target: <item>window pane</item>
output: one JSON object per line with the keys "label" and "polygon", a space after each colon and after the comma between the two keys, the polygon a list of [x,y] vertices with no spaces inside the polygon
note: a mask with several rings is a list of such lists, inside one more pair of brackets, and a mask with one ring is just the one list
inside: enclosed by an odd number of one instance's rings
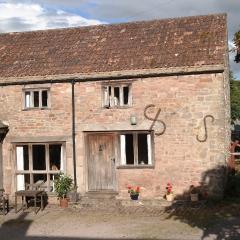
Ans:
{"label": "window pane", "polygon": [[48,92],[49,91],[45,90],[43,91],[42,92],[42,107],[47,107],[48,105]]}
{"label": "window pane", "polygon": [[109,91],[109,87],[105,86],[104,88],[103,86],[103,92],[104,104],[103,102],[105,108],[106,106],[108,108],[110,105],[110,98]]}
{"label": "window pane", "polygon": [[147,138],[148,150],[148,164],[152,164],[152,138],[151,134],[147,134]]}
{"label": "window pane", "polygon": [[34,184],[40,185],[40,189],[47,189],[47,174],[33,174],[33,180]]}
{"label": "window pane", "polygon": [[50,174],[50,192],[55,192],[55,186],[54,181],[56,178],[56,174]]}
{"label": "window pane", "polygon": [[60,170],[61,168],[61,149],[62,145],[60,144],[50,144],[49,147],[49,153],[50,157],[49,155],[50,165],[50,170]]}
{"label": "window pane", "polygon": [[34,145],[32,146],[33,160],[33,170],[46,170],[46,166],[45,149],[45,145]]}
{"label": "window pane", "polygon": [[17,163],[17,170],[29,170],[29,163],[28,146],[26,145],[22,146],[18,146],[16,147]]}
{"label": "window pane", "polygon": [[119,105],[120,101],[120,88],[118,87],[114,87],[114,106],[115,106]]}
{"label": "window pane", "polygon": [[25,190],[25,188],[26,184],[30,184],[30,174],[18,174],[17,177],[17,191],[21,190]]}
{"label": "window pane", "polygon": [[148,147],[147,134],[138,134],[138,164],[148,164]]}
{"label": "window pane", "polygon": [[121,160],[121,165],[126,165],[126,136],[124,135],[120,135],[120,144]]}
{"label": "window pane", "polygon": [[39,107],[39,91],[35,91],[33,92],[34,96],[33,95],[34,98],[34,107]]}
{"label": "window pane", "polygon": [[126,164],[134,164],[134,154],[133,139],[133,134],[126,134],[125,137],[126,135],[125,139],[126,145],[125,150],[126,148]]}
{"label": "window pane", "polygon": [[127,86],[128,87],[123,87],[123,97],[124,105],[128,105],[129,103],[128,104],[129,94],[129,87]]}
{"label": "window pane", "polygon": [[25,92],[25,108],[30,108],[31,106],[31,100],[30,102],[31,98],[31,93],[29,92]]}

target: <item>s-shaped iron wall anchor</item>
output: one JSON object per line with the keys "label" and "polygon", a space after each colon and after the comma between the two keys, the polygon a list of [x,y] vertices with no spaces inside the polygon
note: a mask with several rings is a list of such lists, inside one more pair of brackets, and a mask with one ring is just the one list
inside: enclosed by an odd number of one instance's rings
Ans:
{"label": "s-shaped iron wall anchor", "polygon": [[207,126],[206,119],[209,118],[211,119],[212,123],[213,123],[215,119],[214,118],[212,115],[206,115],[203,120],[204,122],[204,126],[205,134],[203,139],[200,139],[198,135],[196,137],[197,141],[202,142],[206,142],[206,141],[208,137]]}
{"label": "s-shaped iron wall anchor", "polygon": [[154,104],[150,104],[146,106],[144,110],[144,114],[145,118],[151,121],[152,121],[152,123],[149,129],[150,130],[152,130],[154,126],[157,121],[161,123],[163,126],[163,130],[160,132],[156,132],[155,134],[156,136],[160,136],[160,135],[164,134],[164,133],[166,129],[166,124],[161,120],[157,118],[159,117],[161,110],[161,108],[159,108],[154,118],[151,117],[147,115],[147,110],[150,108],[154,108],[155,106]]}

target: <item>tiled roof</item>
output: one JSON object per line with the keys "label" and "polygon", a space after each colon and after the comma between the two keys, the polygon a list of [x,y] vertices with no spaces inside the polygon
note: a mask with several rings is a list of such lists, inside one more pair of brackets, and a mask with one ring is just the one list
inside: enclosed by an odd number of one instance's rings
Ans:
{"label": "tiled roof", "polygon": [[217,14],[214,15],[187,17],[172,19],[158,20],[106,25],[38,31],[0,34],[0,78],[7,77],[42,76],[51,75],[81,73],[85,74],[94,73],[127,70],[150,69],[172,67],[213,65],[224,64],[224,58],[226,53],[227,41],[226,14]]}

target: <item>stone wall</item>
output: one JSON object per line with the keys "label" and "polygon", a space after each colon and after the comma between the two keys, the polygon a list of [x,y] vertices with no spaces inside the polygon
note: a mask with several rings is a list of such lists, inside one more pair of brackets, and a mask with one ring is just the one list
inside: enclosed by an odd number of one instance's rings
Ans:
{"label": "stone wall", "polygon": [[33,87],[37,88],[46,87],[46,85],[14,86],[2,87],[0,90],[0,118],[9,124],[9,131],[3,144],[4,182],[4,187],[8,193],[14,193],[16,190],[16,179],[14,173],[16,165],[12,142],[38,142],[39,138],[43,142],[51,141],[51,139],[64,139],[66,142],[66,169],[70,174],[73,170],[72,157],[72,140],[71,133],[72,135],[71,116],[71,85],[62,83],[61,84],[47,85],[50,89],[51,107],[50,109],[35,109],[23,110],[23,98],[22,89],[25,87]]}
{"label": "stone wall", "polygon": [[[75,83],[76,117],[76,138],[77,176],[78,190],[83,194],[87,191],[86,162],[84,137],[85,131],[148,130],[152,123],[144,117],[144,108],[149,104],[156,104],[156,109],[152,110],[151,114],[155,115],[158,108],[161,108],[160,119],[166,123],[166,130],[163,135],[154,137],[154,168],[116,169],[117,183],[117,188],[120,198],[128,197],[127,190],[127,185],[141,186],[142,190],[141,197],[146,198],[155,198],[163,196],[167,182],[172,182],[175,194],[180,194],[189,189],[190,184],[199,185],[204,181],[208,188],[208,194],[221,195],[223,190],[224,172],[221,167],[226,165],[226,145],[229,140],[226,136],[226,106],[223,74],[205,74],[162,77],[127,80],[132,82],[133,107],[121,109],[103,109],[102,104],[101,81]],[[67,144],[67,172],[73,175],[71,133],[71,84],[67,83],[51,84],[51,110],[36,110],[22,111],[22,86],[9,86],[0,88],[0,119],[9,122],[10,130],[3,146],[4,172],[4,185],[8,192],[15,192],[14,167],[14,158],[11,153],[12,149],[11,142],[18,137],[24,137],[29,138],[38,136],[47,138],[53,136],[65,136]],[[206,142],[197,142],[196,137],[197,133],[200,138],[204,137],[203,117],[210,114],[215,118],[214,124],[207,118],[208,138]],[[131,125],[129,120],[131,115],[135,115],[137,119],[137,125]],[[155,131],[161,130],[161,125],[156,124]]]}
{"label": "stone wall", "polygon": [[[182,192],[188,190],[190,185],[200,185],[204,180],[204,185],[208,186],[208,192],[215,195],[222,194],[223,189],[224,171],[221,167],[226,165],[226,152],[225,143],[229,140],[225,133],[225,106],[223,82],[223,74],[203,74],[201,75],[195,75],[138,79],[133,81],[133,107],[125,109],[101,109],[101,83],[96,82],[80,83],[76,85],[76,96],[77,102],[76,106],[77,130],[77,142],[78,172],[80,172],[79,185],[86,189],[86,179],[84,179],[84,139],[82,131],[145,130],[149,129],[152,122],[144,118],[144,108],[149,104],[155,104],[157,108],[162,108],[160,119],[164,121],[167,127],[165,134],[154,138],[155,160],[155,167],[152,169],[117,169],[117,183],[120,197],[127,197],[127,185],[137,185],[142,187],[142,191],[141,196],[146,198],[159,197],[164,194],[167,182],[172,182],[175,194],[182,194]],[[208,140],[202,143],[196,140],[196,135],[203,139],[204,133],[203,117],[210,114],[216,119],[212,124],[211,119],[207,119]],[[130,125],[129,119],[132,114],[137,116],[138,125],[134,126]],[[156,114],[157,109],[151,113]],[[162,127],[158,126],[155,130]]]}

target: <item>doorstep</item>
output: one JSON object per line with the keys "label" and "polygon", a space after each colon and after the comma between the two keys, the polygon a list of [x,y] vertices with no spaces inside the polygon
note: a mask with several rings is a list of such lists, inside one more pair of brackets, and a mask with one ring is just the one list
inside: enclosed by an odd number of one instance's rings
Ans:
{"label": "doorstep", "polygon": [[115,191],[111,191],[105,190],[103,191],[90,191],[86,192],[84,197],[90,198],[93,199],[115,199],[118,194],[119,193]]}

